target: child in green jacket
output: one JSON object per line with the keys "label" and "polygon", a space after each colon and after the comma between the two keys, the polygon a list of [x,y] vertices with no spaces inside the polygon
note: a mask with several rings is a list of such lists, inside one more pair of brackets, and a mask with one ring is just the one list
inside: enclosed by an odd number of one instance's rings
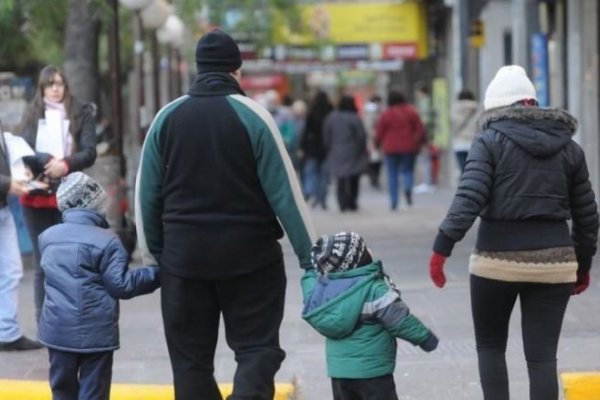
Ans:
{"label": "child in green jacket", "polygon": [[326,354],[328,374],[331,379],[334,400],[360,399],[379,400],[397,400],[393,375],[397,349],[396,338],[401,338],[429,352],[437,347],[438,339],[420,320],[411,314],[408,307],[400,298],[400,293],[384,272],[380,261],[374,261],[362,237],[355,233],[340,232],[334,235],[323,235],[312,248],[311,253],[314,268],[306,272],[301,281],[304,298],[303,318],[320,333],[326,337]]}

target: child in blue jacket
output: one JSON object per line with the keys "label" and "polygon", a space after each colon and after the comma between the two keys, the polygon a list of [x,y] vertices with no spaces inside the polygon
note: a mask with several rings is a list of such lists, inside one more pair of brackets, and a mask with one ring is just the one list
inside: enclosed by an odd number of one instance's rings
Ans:
{"label": "child in blue jacket", "polygon": [[50,364],[49,379],[54,400],[80,399],[93,400],[109,400],[112,375],[113,352],[119,348],[119,299],[126,299],[152,292],[159,287],[158,267],[147,267],[128,270],[129,256],[116,234],[110,230],[104,215],[104,211],[107,195],[100,185],[84,173],[74,172],[67,176],[59,186],[57,192],[58,207],[63,217],[63,223],[50,227],[39,236],[39,246],[41,253],[41,265],[45,274],[45,297],[39,322],[38,341],[48,347]]}
{"label": "child in blue jacket", "polygon": [[397,347],[396,338],[404,339],[428,352],[437,348],[438,339],[420,320],[410,313],[409,309],[400,297],[400,293],[384,272],[380,261],[373,261],[362,237],[355,233],[340,232],[334,235],[323,235],[312,248],[311,252],[314,269],[307,271],[302,279],[302,288],[305,301],[302,316],[313,328],[326,337],[326,354],[328,374],[331,379],[334,400],[398,400],[393,376]]}

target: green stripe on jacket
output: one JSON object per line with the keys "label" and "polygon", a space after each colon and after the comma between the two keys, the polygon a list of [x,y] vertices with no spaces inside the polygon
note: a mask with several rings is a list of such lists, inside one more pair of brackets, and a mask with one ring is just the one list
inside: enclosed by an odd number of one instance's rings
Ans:
{"label": "green stripe on jacket", "polygon": [[269,113],[261,106],[249,98],[238,95],[228,96],[229,102],[236,112],[248,133],[257,163],[258,175],[267,198],[271,206],[286,232],[302,268],[311,268],[310,250],[315,238],[314,232],[296,175],[286,150],[280,133],[275,122]]}
{"label": "green stripe on jacket", "polygon": [[162,156],[162,150],[160,146],[160,137],[165,120],[175,108],[188,98],[188,96],[182,96],[162,108],[155,117],[149,129],[142,148],[136,181],[135,194],[135,206],[136,226],[139,246],[145,265],[157,265],[163,246],[162,216],[163,212],[162,186],[164,171],[164,162]]}

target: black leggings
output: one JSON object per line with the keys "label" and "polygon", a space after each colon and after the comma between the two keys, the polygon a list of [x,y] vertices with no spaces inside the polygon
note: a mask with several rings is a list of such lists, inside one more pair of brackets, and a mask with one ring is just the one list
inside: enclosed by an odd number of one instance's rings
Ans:
{"label": "black leggings", "polygon": [[471,289],[471,303],[478,357],[480,378],[485,400],[509,400],[509,385],[505,354],[507,342],[510,316],[518,296],[521,307],[521,323],[524,351],[527,363],[530,385],[530,400],[557,400],[559,393],[558,386],[556,353],[564,315],[571,293],[573,283],[557,284],[523,283],[498,281],[471,275],[470,281]]}

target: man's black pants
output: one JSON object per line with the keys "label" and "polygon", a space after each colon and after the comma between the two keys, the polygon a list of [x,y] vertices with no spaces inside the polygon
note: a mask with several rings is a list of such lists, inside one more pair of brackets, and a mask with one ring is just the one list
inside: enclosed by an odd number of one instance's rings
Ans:
{"label": "man's black pants", "polygon": [[[279,329],[283,317],[286,285],[286,278],[282,258],[252,273],[224,280],[186,279],[161,271],[161,303],[165,333],[174,377],[175,400],[222,400],[214,375],[214,358],[221,313],[225,326],[226,341],[235,354],[237,366],[233,381],[234,387],[230,400],[272,400],[274,396],[274,376],[286,355],[279,345]],[[227,268],[225,259],[223,268]]]}

